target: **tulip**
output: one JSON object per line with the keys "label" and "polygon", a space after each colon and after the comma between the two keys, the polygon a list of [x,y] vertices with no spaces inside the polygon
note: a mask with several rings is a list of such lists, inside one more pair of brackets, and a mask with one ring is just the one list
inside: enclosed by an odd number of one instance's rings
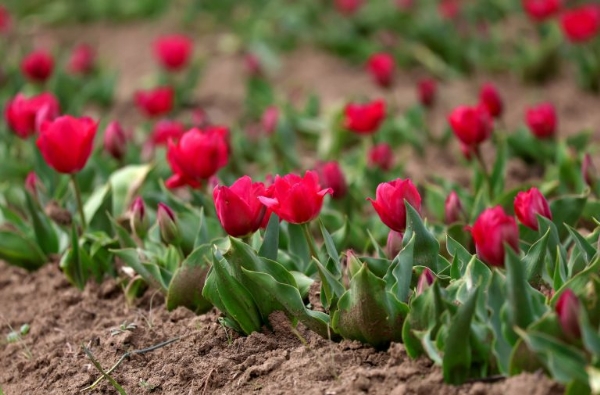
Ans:
{"label": "tulip", "polygon": [[344,123],[344,127],[349,130],[358,134],[372,134],[376,132],[385,117],[386,110],[386,106],[384,101],[380,99],[372,102],[363,104],[353,103],[347,104],[344,111],[345,116]]}
{"label": "tulip", "polygon": [[467,107],[469,106],[459,106],[453,110],[448,119],[451,127],[454,133],[463,144],[470,147],[474,147],[486,140],[491,136],[493,126],[491,117],[487,109],[481,106]]}
{"label": "tulip", "polygon": [[53,71],[54,65],[54,61],[51,54],[44,50],[40,50],[29,53],[22,61],[21,66],[21,70],[25,77],[33,82],[42,83],[46,81],[49,78]]}
{"label": "tulip", "polygon": [[172,110],[174,99],[174,90],[168,86],[163,86],[151,90],[141,91],[137,91],[135,94],[135,102],[139,110],[146,116],[153,117],[164,115]]}
{"label": "tulip", "polygon": [[483,105],[488,111],[490,115],[494,118],[498,118],[502,115],[503,109],[503,102],[497,89],[494,85],[490,83],[486,83],[481,87],[480,94],[480,101]]}
{"label": "tulip", "polygon": [[448,225],[464,220],[465,216],[464,210],[460,199],[458,195],[455,191],[451,191],[447,198],[446,198],[444,207],[445,209],[445,223]]}
{"label": "tulip", "polygon": [[555,109],[553,105],[549,103],[543,103],[536,106],[528,108],[526,111],[526,122],[532,134],[539,139],[547,139],[552,138],[555,136],[557,124],[557,118]]}
{"label": "tulip", "polygon": [[118,160],[122,160],[126,152],[126,148],[127,138],[125,133],[121,125],[116,121],[111,121],[105,129],[103,142],[104,150],[110,154],[114,158]]}
{"label": "tulip", "polygon": [[146,214],[146,210],[144,200],[138,196],[134,200],[130,208],[130,226],[132,231],[138,238],[142,239],[146,236],[148,228],[148,218]]}
{"label": "tulip", "polygon": [[164,119],[159,121],[155,124],[151,134],[150,139],[151,144],[157,146],[162,145],[166,145],[170,140],[177,141],[182,137],[185,132],[185,126],[181,123],[177,121],[173,120]]}
{"label": "tulip", "polygon": [[348,187],[343,173],[337,161],[329,161],[331,162],[319,163],[316,168],[319,178],[322,182],[324,187],[332,189],[332,199],[341,199],[345,197],[348,191]]}
{"label": "tulip", "polygon": [[474,150],[472,146],[467,145],[463,144],[465,143],[459,142],[459,147],[463,156],[465,160],[470,161],[473,159],[473,155],[477,152]]}
{"label": "tulip", "polygon": [[193,47],[193,42],[186,36],[176,34],[159,37],[154,43],[154,54],[159,63],[168,71],[177,71],[185,67],[189,60]]}
{"label": "tulip", "polygon": [[244,64],[247,71],[250,76],[255,77],[262,75],[262,67],[260,59],[255,54],[251,53],[247,53],[244,57]]}
{"label": "tulip", "polygon": [[194,188],[199,188],[202,182],[215,175],[218,170],[226,165],[228,161],[228,148],[225,133],[227,129],[221,128],[209,128],[204,131],[197,129],[192,129],[184,134],[179,141],[170,140],[168,144],[167,159],[174,174],[166,183],[168,187],[173,188],[188,185]]}
{"label": "tulip", "polygon": [[438,5],[438,11],[440,15],[443,19],[449,20],[453,20],[459,15],[460,11],[460,7],[459,0],[442,0]]}
{"label": "tulip", "polygon": [[597,5],[588,4],[564,12],[560,18],[560,23],[564,34],[569,41],[573,43],[581,43],[589,41],[595,37],[600,30],[600,10]]}
{"label": "tulip", "polygon": [[0,5],[0,33],[7,33],[10,31],[12,24],[12,19],[10,14],[7,9],[3,6]]}
{"label": "tulip", "polygon": [[367,69],[375,82],[382,87],[389,87],[392,83],[395,64],[394,58],[390,55],[386,53],[378,53],[372,55],[369,59],[367,63]]}
{"label": "tulip", "polygon": [[555,310],[557,314],[560,325],[565,335],[571,339],[577,339],[581,338],[581,329],[579,323],[580,303],[574,292],[570,289],[567,289],[562,292],[555,306]]}
{"label": "tulip", "polygon": [[435,276],[432,271],[428,268],[426,267],[423,271],[419,277],[417,285],[416,294],[416,295],[420,295],[421,294],[426,290],[433,284],[435,280]]}
{"label": "tulip", "polygon": [[406,208],[404,203],[405,199],[418,213],[421,209],[421,197],[418,191],[410,179],[397,179],[392,181],[379,184],[376,190],[376,199],[367,198],[371,203],[378,214],[382,222],[391,229],[397,232],[404,233],[406,226]]}
{"label": "tulip", "polygon": [[391,148],[387,143],[381,143],[377,144],[371,148],[368,154],[368,161],[369,167],[379,168],[384,171],[387,171],[391,169],[393,165],[393,152]]}
{"label": "tulip", "polygon": [[259,196],[264,196],[266,192],[266,188],[262,182],[255,182],[254,184],[249,176],[243,176],[233,183],[230,187],[222,186],[217,186],[213,191],[213,198],[216,210],[217,216],[222,226],[229,235],[235,237],[242,237],[250,235],[258,230],[263,222],[267,209],[258,199]]}
{"label": "tulip", "polygon": [[493,266],[504,267],[505,244],[518,253],[519,249],[519,230],[514,218],[506,214],[500,205],[495,207],[484,210],[477,219],[471,231],[476,247],[477,254],[481,260],[489,265]]}
{"label": "tulip", "polygon": [[264,196],[260,196],[257,198],[283,220],[295,224],[301,224],[310,222],[319,215],[325,195],[334,193],[331,188],[321,189],[318,178],[317,173],[313,171],[307,171],[303,177],[295,174],[288,174],[282,177],[276,175],[273,185],[268,188],[268,194]]}
{"label": "tulip", "polygon": [[262,115],[261,120],[261,124],[262,128],[267,135],[272,135],[276,131],[278,123],[279,115],[279,111],[277,107],[273,106],[268,106],[265,110]]}
{"label": "tulip", "polygon": [[7,103],[5,114],[6,121],[11,129],[21,138],[25,139],[39,131],[40,127],[43,122],[52,120],[58,116],[60,111],[58,100],[50,93],[42,93],[27,99],[23,94],[18,93],[15,98]]}
{"label": "tulip", "polygon": [[596,168],[593,163],[592,159],[589,153],[586,153],[583,159],[581,171],[585,182],[590,188],[594,189],[597,183],[598,179],[598,173]]}
{"label": "tulip", "polygon": [[180,232],[176,217],[174,212],[170,207],[163,203],[158,203],[157,216],[157,221],[162,242],[166,244],[178,244],[180,240]]}
{"label": "tulip", "polygon": [[27,190],[33,197],[37,198],[38,196],[38,192],[40,185],[40,181],[38,177],[35,172],[32,171],[27,174],[24,185],[26,191]]}
{"label": "tulip", "polygon": [[549,219],[552,219],[552,214],[548,202],[537,188],[532,188],[526,192],[521,191],[517,195],[514,202],[514,210],[517,217],[522,224],[532,229],[537,231],[539,227],[538,222],[537,215],[540,215]]}
{"label": "tulip", "polygon": [[418,99],[422,106],[429,108],[433,105],[435,101],[437,88],[437,84],[435,80],[430,78],[425,78],[418,81],[417,88]]}
{"label": "tulip", "polygon": [[388,234],[386,245],[386,253],[389,259],[392,260],[399,254],[402,249],[403,245],[403,234],[399,232],[393,231],[395,230],[390,230]]}
{"label": "tulip", "polygon": [[562,5],[562,0],[522,0],[522,5],[524,9],[530,18],[537,22],[541,22],[546,20],[558,13]]}
{"label": "tulip", "polygon": [[348,16],[354,15],[360,8],[362,6],[363,0],[335,0],[335,6],[338,11],[342,14]]}
{"label": "tulip", "polygon": [[97,127],[97,123],[90,118],[85,117],[81,118],[76,118],[68,115],[56,118],[54,121],[46,121],[42,124],[40,134],[37,140],[37,146],[47,164],[59,173],[72,174],[76,173],[83,169],[92,152],[92,148]]}
{"label": "tulip", "polygon": [[81,44],[74,48],[69,59],[67,68],[71,73],[76,74],[80,74],[84,75],[92,72],[95,66],[95,61],[96,55],[94,49],[90,46],[86,44]]}

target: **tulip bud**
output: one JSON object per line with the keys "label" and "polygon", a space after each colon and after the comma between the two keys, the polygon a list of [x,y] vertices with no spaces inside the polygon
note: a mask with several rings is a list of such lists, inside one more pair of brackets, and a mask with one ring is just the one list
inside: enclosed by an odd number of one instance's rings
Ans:
{"label": "tulip bud", "polygon": [[597,5],[593,4],[587,4],[563,12],[560,18],[560,22],[563,33],[570,42],[575,43],[581,43],[589,41],[598,35],[600,28],[600,11]]}
{"label": "tulip bud", "polygon": [[346,253],[346,261],[350,279],[362,268],[363,264],[358,258],[355,254],[353,250],[349,249]]}
{"label": "tulip bud", "polygon": [[471,229],[472,236],[476,246],[477,254],[481,260],[489,265],[493,266],[504,267],[505,244],[511,247],[515,252],[519,253],[519,229],[514,218],[506,214],[501,206],[498,206],[484,210],[477,219]]}
{"label": "tulip bud", "polygon": [[206,111],[202,108],[197,108],[192,111],[192,125],[197,128],[203,128],[207,126],[209,126],[210,123],[208,115]]}
{"label": "tulip bud", "polygon": [[532,229],[537,231],[539,227],[537,216],[538,214],[549,219],[552,219],[552,214],[550,210],[548,202],[537,188],[532,188],[526,192],[519,192],[516,197],[514,203],[514,210],[517,217],[522,224]]}
{"label": "tulip bud", "polygon": [[421,206],[421,196],[411,180],[407,179],[397,179],[392,181],[379,184],[376,190],[376,199],[367,198],[371,203],[378,214],[382,222],[391,229],[401,233],[403,233],[406,227],[406,208],[404,202],[405,199],[417,212],[420,212]]}
{"label": "tulip bud", "polygon": [[126,152],[126,146],[127,140],[126,135],[123,129],[120,124],[116,121],[110,122],[105,130],[104,135],[103,144],[104,142],[104,150],[108,152],[112,157],[118,160],[122,160]]}
{"label": "tulip bud", "polygon": [[557,123],[557,119],[555,107],[549,103],[543,103],[533,107],[526,109],[526,122],[532,134],[539,139],[549,139],[555,137]]}
{"label": "tulip bud", "polygon": [[156,117],[164,115],[171,111],[173,107],[175,92],[170,86],[162,86],[154,89],[142,91],[136,91],[134,95],[134,101],[139,110],[145,115],[149,117]]}
{"label": "tulip bud", "polygon": [[386,53],[378,53],[372,55],[369,59],[367,63],[367,69],[370,74],[375,82],[380,86],[385,88],[389,87],[392,83],[395,64],[394,58],[390,55]]}
{"label": "tulip bud", "polygon": [[421,294],[431,286],[435,280],[435,276],[432,271],[428,268],[425,268],[421,274],[418,280],[416,292],[416,296]]}
{"label": "tulip bud", "polygon": [[138,238],[142,239],[146,236],[149,225],[148,224],[148,219],[146,215],[145,204],[143,199],[138,196],[134,200],[130,208],[130,227],[132,231]]}
{"label": "tulip bud", "polygon": [[459,0],[442,0],[438,5],[438,11],[440,15],[443,19],[449,20],[453,20],[459,15],[460,11],[460,5]]}
{"label": "tulip bud", "polygon": [[417,86],[418,99],[422,106],[429,108],[433,106],[436,97],[437,85],[435,80],[430,78],[420,79]]}
{"label": "tulip bud", "polygon": [[585,182],[590,188],[594,189],[597,183],[598,179],[598,175],[596,167],[594,166],[590,153],[585,153],[582,164],[582,174]]}
{"label": "tulip bud", "polygon": [[392,260],[397,256],[402,249],[403,245],[403,234],[399,232],[393,231],[395,230],[391,230],[388,234],[386,246],[386,253],[389,259]]}
{"label": "tulip bud", "polygon": [[346,196],[348,189],[344,175],[338,163],[332,160],[331,162],[319,163],[316,168],[319,178],[322,182],[324,187],[333,189],[332,199],[341,199]]}
{"label": "tulip bud", "polygon": [[95,59],[96,55],[93,48],[86,44],[81,44],[73,49],[67,66],[69,71],[74,74],[88,74],[94,70],[95,64]]}
{"label": "tulip bud", "polygon": [[499,93],[497,89],[494,85],[490,83],[486,83],[481,87],[480,94],[480,101],[488,111],[493,118],[498,118],[502,115],[503,109],[503,103]]}
{"label": "tulip bud", "polygon": [[189,61],[193,48],[193,44],[192,40],[185,36],[176,34],[159,37],[154,43],[154,53],[155,57],[162,67],[168,71],[175,72],[185,67]]}
{"label": "tulip bud", "polygon": [[463,144],[471,147],[476,146],[486,140],[491,136],[493,127],[491,116],[486,108],[482,106],[476,106],[472,107],[466,106],[459,106],[453,110],[448,119],[450,125],[454,134]]}
{"label": "tulip bud", "polygon": [[38,190],[40,186],[40,181],[35,172],[32,171],[27,174],[25,181],[25,188],[33,197],[37,199],[38,197]]}
{"label": "tulip bud", "polygon": [[522,4],[524,9],[530,18],[537,22],[541,22],[550,18],[560,11],[561,5],[562,0],[522,0]]}
{"label": "tulip bud", "polygon": [[393,165],[393,152],[391,148],[388,144],[384,143],[380,143],[372,147],[369,152],[368,157],[368,161],[369,167],[379,168],[384,171],[387,171],[391,169]]}
{"label": "tulip bud", "polygon": [[578,317],[579,317],[580,303],[574,292],[570,289],[567,289],[562,292],[555,306],[555,310],[558,316],[560,325],[565,335],[571,339],[579,339],[581,336],[581,330]]}
{"label": "tulip bud", "polygon": [[54,67],[54,61],[52,55],[46,51],[42,50],[32,52],[24,58],[21,64],[21,70],[25,77],[34,82],[41,83],[45,82],[52,74]]}
{"label": "tulip bud", "polygon": [[244,62],[246,69],[248,73],[251,77],[257,77],[261,75],[262,73],[262,68],[260,60],[256,55],[251,53],[247,53],[244,57]]}
{"label": "tulip bud", "polygon": [[175,214],[170,207],[163,203],[159,203],[157,213],[157,222],[159,227],[161,239],[165,244],[178,244],[180,240],[180,232],[177,223]]}
{"label": "tulip bud", "polygon": [[372,134],[376,132],[384,119],[386,114],[386,106],[384,101],[380,99],[367,103],[362,104],[356,103],[348,103],[344,110],[344,127],[353,132],[359,134]]}
{"label": "tulip bud", "polygon": [[458,222],[465,219],[465,215],[462,204],[458,195],[454,190],[448,196],[445,201],[445,223],[448,225]]}
{"label": "tulip bud", "polygon": [[275,106],[270,106],[266,108],[262,115],[261,122],[262,128],[264,132],[268,135],[272,135],[276,131],[278,123],[279,115],[279,109]]}

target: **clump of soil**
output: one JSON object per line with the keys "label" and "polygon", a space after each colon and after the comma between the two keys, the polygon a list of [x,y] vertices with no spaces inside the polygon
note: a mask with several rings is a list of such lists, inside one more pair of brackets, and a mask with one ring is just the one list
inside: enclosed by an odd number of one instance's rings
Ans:
{"label": "clump of soil", "polygon": [[[284,315],[274,314],[270,319],[275,330],[243,337],[220,325],[217,311],[198,317],[183,308],[167,313],[162,296],[149,291],[133,306],[128,306],[119,285],[112,279],[100,284],[90,284],[83,293],[70,286],[56,265],[48,265],[37,272],[30,274],[0,262],[0,323],[2,339],[13,329],[27,323],[32,329],[20,342],[0,344],[0,386],[6,395],[36,393],[59,394],[74,394],[89,386],[100,376],[81,347],[87,346],[106,371],[126,352],[147,348],[174,338],[179,340],[158,349],[126,359],[111,375],[130,394],[160,393],[165,394],[223,394],[246,393],[269,394],[345,394],[352,393],[389,394],[499,394],[526,393],[531,395],[562,394],[562,387],[541,374],[529,374],[489,383],[477,382],[456,386],[444,385],[441,370],[425,358],[410,360],[401,344],[394,344],[386,351],[378,351],[356,342],[331,342],[301,327],[293,332]],[[91,393],[114,394],[116,390],[103,380]]]}

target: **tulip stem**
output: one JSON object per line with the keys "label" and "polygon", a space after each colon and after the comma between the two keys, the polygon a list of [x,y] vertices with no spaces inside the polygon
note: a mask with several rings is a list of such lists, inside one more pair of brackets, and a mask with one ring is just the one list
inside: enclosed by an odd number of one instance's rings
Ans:
{"label": "tulip stem", "polygon": [[487,185],[490,199],[492,199],[493,198],[492,193],[492,188],[490,175],[488,172],[487,167],[483,158],[481,154],[480,148],[478,145],[477,147],[474,151],[475,157],[480,166],[485,181]]}
{"label": "tulip stem", "polygon": [[308,244],[311,255],[316,259],[320,261],[320,260],[317,247],[314,239],[310,232],[310,223],[308,222],[301,225],[301,226],[304,232],[305,237]]}
{"label": "tulip stem", "polygon": [[86,228],[86,220],[82,202],[81,193],[78,183],[74,174],[71,174],[71,179],[75,193],[79,213],[81,221],[81,226],[84,232],[85,232]]}

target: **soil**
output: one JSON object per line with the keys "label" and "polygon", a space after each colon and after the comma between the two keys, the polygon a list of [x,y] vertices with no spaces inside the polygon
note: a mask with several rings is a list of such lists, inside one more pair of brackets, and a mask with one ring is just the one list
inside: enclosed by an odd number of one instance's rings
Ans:
{"label": "soil", "polygon": [[[130,394],[158,393],[165,394],[231,394],[242,393],[275,394],[301,393],[306,394],[500,394],[526,393],[531,395],[560,394],[564,389],[541,373],[522,375],[493,382],[475,382],[453,387],[443,383],[441,371],[427,359],[409,360],[401,344],[394,344],[386,351],[378,351],[355,342],[333,343],[302,328],[293,334],[284,318],[273,316],[274,330],[242,337],[220,326],[217,311],[199,317],[184,309],[167,312],[161,295],[149,292],[132,306],[128,305],[118,284],[109,279],[101,285],[91,284],[82,292],[70,287],[55,264],[50,264],[35,273],[27,273],[0,262],[0,386],[5,394],[75,394],[92,384],[99,374],[81,348],[87,346],[103,368],[108,369],[127,351],[143,349],[174,338],[179,339],[161,348],[126,359],[111,375]],[[117,25],[98,24],[54,29],[33,28],[29,33],[36,44],[65,48],[77,42],[89,42],[96,46],[103,63],[120,71],[115,110],[112,115],[131,127],[141,121],[132,104],[133,91],[147,82],[143,77],[154,71],[150,44],[158,34],[178,30],[176,21],[166,19]],[[560,135],[568,135],[600,124],[599,99],[578,91],[571,78],[563,77],[543,87],[525,87],[515,78],[504,76],[477,76],[468,81],[452,81],[441,84],[439,101],[430,115],[431,128],[438,133],[446,126],[445,115],[458,103],[475,103],[479,85],[484,79],[496,82],[507,104],[503,123],[509,131],[522,124],[523,110],[527,105],[541,101],[552,101],[558,108]],[[415,103],[415,80],[424,73],[417,71],[401,71],[391,92],[385,92],[373,86],[363,69],[311,48],[301,48],[282,59],[280,68],[271,75],[279,91],[288,96],[301,96],[313,92],[320,95],[325,108],[341,106],[348,97],[393,96],[399,112]],[[241,54],[224,52],[220,44],[227,33],[198,34],[197,49],[207,62],[202,82],[197,91],[198,101],[216,123],[234,124],[242,108],[245,76]],[[450,150],[428,149],[425,158],[402,152],[406,175],[421,181],[433,174],[467,184],[469,178],[460,167],[460,153],[454,145]],[[533,177],[517,160],[508,167],[511,180],[520,182]],[[32,330],[17,343],[3,343],[6,334],[26,323]],[[117,393],[104,380],[89,393]],[[600,134],[594,133],[594,140],[600,140]],[[128,324],[135,324],[135,328],[125,329]]]}

